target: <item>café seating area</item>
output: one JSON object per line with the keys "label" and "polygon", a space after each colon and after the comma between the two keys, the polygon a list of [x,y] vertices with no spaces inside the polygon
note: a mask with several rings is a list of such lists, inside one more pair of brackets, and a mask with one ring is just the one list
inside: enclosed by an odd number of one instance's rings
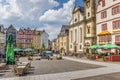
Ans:
{"label": "caf\u00e9 seating area", "polygon": [[0,63],[0,70],[4,70],[8,69],[8,65],[5,64],[7,63]]}
{"label": "caf\u00e9 seating area", "polygon": [[15,65],[13,65],[13,71],[15,74],[20,76],[28,73],[30,69],[31,65],[31,62],[19,62]]}

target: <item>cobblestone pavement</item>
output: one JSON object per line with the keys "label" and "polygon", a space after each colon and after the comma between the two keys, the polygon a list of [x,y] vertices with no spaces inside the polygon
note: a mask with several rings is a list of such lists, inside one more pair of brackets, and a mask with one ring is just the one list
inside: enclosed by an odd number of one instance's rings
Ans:
{"label": "cobblestone pavement", "polygon": [[120,80],[120,73],[113,73],[111,74],[107,74],[98,76],[88,77],[84,78],[74,79],[75,80]]}
{"label": "cobblestone pavement", "polygon": [[[109,74],[113,73],[120,72],[120,65],[118,64],[109,63],[103,62],[92,61],[86,60],[77,59],[75,58],[65,57],[63,58],[68,60],[62,60],[57,62],[56,60],[51,61],[48,63],[48,61],[44,61],[46,62],[43,61],[44,63],[46,66],[45,67],[41,62],[42,67],[41,72],[40,71],[39,75],[27,75],[22,77],[18,77],[6,78],[0,79],[1,80],[72,80],[76,79],[81,80],[83,79],[84,80],[84,78],[86,78],[85,80],[87,80],[87,78],[91,77],[93,78],[93,76],[97,76]],[[49,71],[51,69],[48,69],[50,66],[56,69],[53,70],[52,72],[52,68],[49,74]],[[43,74],[42,71],[44,69],[46,69],[46,70]],[[39,69],[38,68],[36,69],[35,67],[36,73]],[[50,62],[54,63],[50,65],[48,64],[52,63]],[[106,67],[101,67],[101,66],[105,66]],[[54,64],[56,66],[54,66],[52,65]],[[98,66],[95,65],[100,65]],[[90,79],[93,80],[94,80],[94,79]],[[47,72],[48,74],[46,74]],[[103,80],[105,80],[104,78]],[[47,66],[48,65],[49,65],[49,66]],[[59,69],[60,68],[62,69]]]}

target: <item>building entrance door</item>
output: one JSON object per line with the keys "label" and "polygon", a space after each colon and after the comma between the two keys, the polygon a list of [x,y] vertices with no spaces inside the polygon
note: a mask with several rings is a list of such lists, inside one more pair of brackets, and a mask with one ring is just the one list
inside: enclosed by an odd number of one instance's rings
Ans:
{"label": "building entrance door", "polygon": [[74,52],[77,53],[77,46],[74,46]]}

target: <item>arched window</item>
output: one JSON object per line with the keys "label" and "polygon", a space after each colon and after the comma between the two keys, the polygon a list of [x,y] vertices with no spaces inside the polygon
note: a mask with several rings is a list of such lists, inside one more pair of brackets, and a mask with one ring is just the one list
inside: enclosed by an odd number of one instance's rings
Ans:
{"label": "arched window", "polygon": [[87,34],[90,34],[90,26],[87,26]]}
{"label": "arched window", "polygon": [[90,14],[88,11],[88,16],[89,18]]}

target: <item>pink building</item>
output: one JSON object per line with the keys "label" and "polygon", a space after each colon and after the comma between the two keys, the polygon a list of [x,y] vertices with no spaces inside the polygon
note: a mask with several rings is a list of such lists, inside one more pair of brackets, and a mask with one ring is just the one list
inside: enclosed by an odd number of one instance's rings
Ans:
{"label": "pink building", "polygon": [[31,28],[24,29],[26,28],[22,29],[20,28],[18,32],[17,30],[17,38],[16,36],[17,47],[21,47],[20,46],[23,48],[29,48],[32,43],[33,35],[33,30],[29,29]]}

